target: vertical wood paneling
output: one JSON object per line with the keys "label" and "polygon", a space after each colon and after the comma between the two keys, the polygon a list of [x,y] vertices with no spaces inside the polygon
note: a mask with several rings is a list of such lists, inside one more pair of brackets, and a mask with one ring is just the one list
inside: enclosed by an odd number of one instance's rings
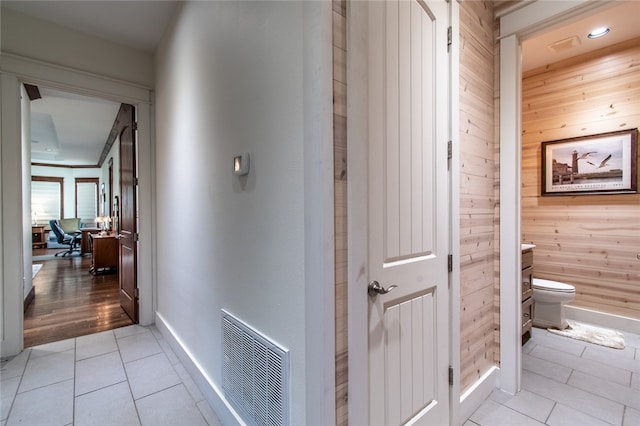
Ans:
{"label": "vertical wood paneling", "polygon": [[400,307],[397,305],[389,308],[385,311],[384,319],[385,345],[386,351],[385,358],[386,362],[384,374],[386,374],[386,382],[387,386],[385,398],[387,405],[386,416],[387,414],[386,425],[392,425],[401,424],[401,402],[403,395],[399,392],[402,386],[401,373],[401,334]]}
{"label": "vertical wood paneling", "polygon": [[[414,343],[412,347],[412,357],[411,361],[413,374],[417,377],[424,377],[425,371],[425,365],[429,365],[424,362],[425,356],[424,349],[424,345],[420,344],[426,331],[426,324],[424,321],[424,299],[411,300],[412,318],[411,320],[413,325],[411,339]],[[412,388],[412,409],[415,413],[424,401],[424,382],[419,380],[414,380]]]}
{"label": "vertical wood paneling", "polygon": [[434,379],[433,375],[434,367],[434,349],[429,342],[433,342],[435,320],[434,316],[433,295],[429,293],[387,308],[384,315],[383,324],[386,342],[385,366],[384,373],[387,379],[388,387],[386,391],[385,400],[387,404],[387,424],[400,424],[406,421],[429,404],[435,397]]}
{"label": "vertical wood paneling", "polygon": [[398,68],[399,56],[398,51],[399,3],[394,1],[386,2],[385,24],[386,32],[385,65],[385,109],[386,126],[385,145],[386,149],[385,164],[385,227],[384,234],[386,250],[385,259],[396,258],[400,255],[400,231],[399,227],[400,217],[399,180],[399,146],[398,142],[399,136],[399,81]]}
{"label": "vertical wood paneling", "polygon": [[399,106],[399,178],[400,234],[400,255],[413,253],[411,249],[412,234],[411,223],[412,190],[411,167],[411,139],[412,119],[411,54],[411,3],[406,1],[400,1],[398,11],[399,26],[398,31],[398,47],[399,55],[398,60],[399,94],[398,98]]}
{"label": "vertical wood paneling", "polygon": [[490,1],[463,1],[460,5],[460,87],[460,174],[460,216],[461,334],[461,368],[460,387],[462,393],[495,364],[496,352],[495,334],[499,324],[497,301],[495,295],[498,289],[496,243],[498,239],[496,186],[498,177],[495,155],[497,146],[494,119],[494,96],[495,92],[494,67],[494,53],[495,49],[493,7]]}
{"label": "vertical wood paneling", "polygon": [[426,166],[433,157],[435,144],[433,129],[435,106],[431,99],[434,84],[433,59],[433,21],[418,2],[412,2],[392,0],[385,4],[385,26],[386,42],[384,56],[384,96],[385,103],[384,122],[385,140],[384,176],[385,224],[384,228],[385,260],[390,261],[431,252],[433,244],[432,215],[433,197],[428,182],[434,181],[433,171]]}
{"label": "vertical wood paneling", "polygon": [[411,228],[413,229],[411,245],[411,253],[418,253],[423,250],[422,239],[414,236],[423,236],[423,204],[422,200],[423,184],[422,155],[423,125],[422,121],[423,111],[423,100],[422,93],[423,85],[422,62],[423,58],[422,27],[424,14],[420,11],[420,6],[415,2],[410,2],[411,12],[411,51],[410,55],[411,63],[411,144],[410,153],[411,175],[411,200],[421,200],[412,203],[411,220]]}
{"label": "vertical wood paneling", "polygon": [[346,0],[333,0],[333,57],[334,101],[334,173],[335,239],[335,333],[336,337],[335,346],[336,354],[335,358],[336,406],[335,424],[339,426],[348,425],[348,375],[347,290],[347,245],[348,241],[347,220],[347,165],[346,150],[347,146],[346,83]]}
{"label": "vertical wood paneling", "polygon": [[522,240],[534,244],[534,266],[536,276],[569,283],[576,287],[575,305],[640,319],[640,262],[636,257],[640,250],[640,195],[610,195],[541,197],[541,142],[640,127],[640,38],[626,42],[527,72],[523,77],[522,196]]}

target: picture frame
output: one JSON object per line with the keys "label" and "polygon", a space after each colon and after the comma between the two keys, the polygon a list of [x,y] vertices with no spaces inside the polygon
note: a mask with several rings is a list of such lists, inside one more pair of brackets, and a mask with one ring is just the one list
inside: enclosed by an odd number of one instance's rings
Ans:
{"label": "picture frame", "polygon": [[638,177],[637,168],[637,160],[638,128],[553,141],[542,142],[541,184],[541,196],[616,194],[636,194]]}

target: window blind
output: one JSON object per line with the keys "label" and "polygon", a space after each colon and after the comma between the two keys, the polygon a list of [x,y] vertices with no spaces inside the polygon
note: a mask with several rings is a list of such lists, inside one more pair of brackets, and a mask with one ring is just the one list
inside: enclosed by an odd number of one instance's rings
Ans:
{"label": "window blind", "polygon": [[94,224],[98,209],[97,200],[97,183],[93,182],[76,182],[76,217],[80,217],[82,223],[90,224],[91,227]]}
{"label": "window blind", "polygon": [[43,181],[31,181],[31,200],[32,218],[39,224],[46,224],[50,220],[61,219],[61,185],[59,182]]}

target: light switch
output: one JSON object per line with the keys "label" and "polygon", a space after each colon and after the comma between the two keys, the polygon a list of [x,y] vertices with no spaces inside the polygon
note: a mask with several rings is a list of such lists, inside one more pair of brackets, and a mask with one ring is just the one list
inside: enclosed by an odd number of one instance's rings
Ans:
{"label": "light switch", "polygon": [[234,164],[233,173],[240,176],[249,174],[249,153],[245,152],[246,153],[236,154],[234,157]]}

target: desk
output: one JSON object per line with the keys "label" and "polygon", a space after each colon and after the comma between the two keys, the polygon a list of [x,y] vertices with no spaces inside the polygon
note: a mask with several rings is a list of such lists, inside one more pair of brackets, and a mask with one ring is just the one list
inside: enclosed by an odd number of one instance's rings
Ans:
{"label": "desk", "polygon": [[118,256],[118,242],[114,235],[101,235],[97,234],[91,236],[93,241],[92,246],[92,263],[91,272],[94,273],[105,272],[105,271],[118,268],[119,261]]}
{"label": "desk", "polygon": [[48,233],[43,225],[33,225],[32,228],[32,248],[46,248],[47,246],[46,238]]}
{"label": "desk", "polygon": [[82,234],[81,237],[81,247],[80,252],[81,256],[88,253],[92,253],[91,247],[91,243],[89,238],[89,234],[96,234],[100,232],[99,228],[88,227],[86,228],[81,228],[80,230]]}

